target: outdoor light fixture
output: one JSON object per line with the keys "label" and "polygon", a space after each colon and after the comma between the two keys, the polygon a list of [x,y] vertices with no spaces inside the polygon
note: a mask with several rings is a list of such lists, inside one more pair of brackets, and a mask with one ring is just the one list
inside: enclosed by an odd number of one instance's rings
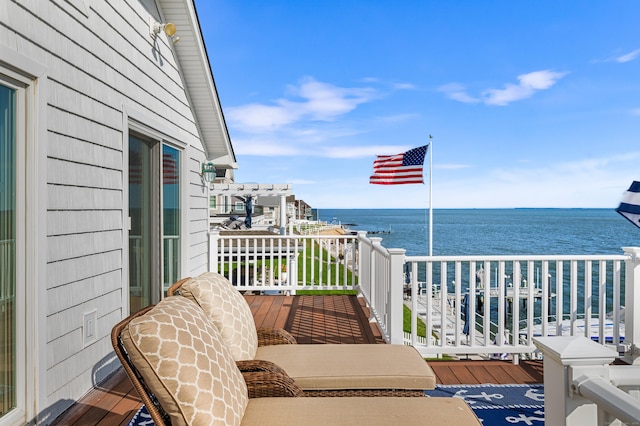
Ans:
{"label": "outdoor light fixture", "polygon": [[214,181],[216,177],[216,172],[214,163],[212,161],[202,162],[201,175],[206,183],[210,183]]}
{"label": "outdoor light fixture", "polygon": [[155,39],[162,30],[172,42],[174,44],[178,43],[180,37],[175,36],[177,28],[175,24],[171,23],[161,23],[157,22],[152,18],[150,16],[149,20],[150,36]]}

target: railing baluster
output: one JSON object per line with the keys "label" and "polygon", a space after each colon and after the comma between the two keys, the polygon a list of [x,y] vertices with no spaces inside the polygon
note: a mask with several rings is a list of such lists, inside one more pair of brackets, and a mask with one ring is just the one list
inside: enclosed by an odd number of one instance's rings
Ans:
{"label": "railing baluster", "polygon": [[555,322],[556,320],[556,335],[558,336],[562,335],[562,323],[564,319],[564,302],[563,298],[564,294],[564,266],[563,261],[558,261],[556,269],[556,315]]}
{"label": "railing baluster", "polygon": [[570,262],[570,325],[571,323],[570,332],[571,337],[577,335],[577,319],[578,287],[578,263],[575,259]]}
{"label": "railing baluster", "polygon": [[[541,304],[541,335],[547,335],[548,327],[549,313],[550,315],[551,287],[550,289],[551,284],[549,272],[549,262],[546,260],[542,261],[541,284],[542,295]],[[531,333],[531,338],[533,337],[533,333]]]}
{"label": "railing baluster", "polygon": [[[584,276],[584,329],[585,337],[591,338],[592,306],[592,263],[590,260],[586,260],[584,264],[585,265]],[[600,323],[604,322],[605,318],[600,312]]]}
{"label": "railing baluster", "polygon": [[[598,331],[599,335],[598,341],[602,344],[606,343],[605,334],[605,319],[607,294],[606,285],[607,265],[606,261],[601,260],[599,263],[598,295],[599,298],[598,303],[598,310],[600,318]],[[612,342],[615,343],[615,340]]]}
{"label": "railing baluster", "polygon": [[[619,327],[617,327],[621,320],[621,268],[622,262],[617,260],[613,262],[613,318],[614,324],[613,343],[617,345],[620,341]],[[633,309],[633,306],[626,305],[625,309]],[[631,343],[635,343],[636,345],[640,345],[640,342],[635,342],[631,341]],[[623,336],[626,340],[627,335]]]}
{"label": "railing baluster", "polygon": [[[453,304],[453,309],[452,313],[455,314],[454,323],[454,330],[460,330],[461,328],[461,266],[461,262],[457,261],[454,263],[455,269],[455,273],[454,290],[455,298]],[[462,336],[456,332],[454,338],[456,345],[460,345],[460,341]]]}

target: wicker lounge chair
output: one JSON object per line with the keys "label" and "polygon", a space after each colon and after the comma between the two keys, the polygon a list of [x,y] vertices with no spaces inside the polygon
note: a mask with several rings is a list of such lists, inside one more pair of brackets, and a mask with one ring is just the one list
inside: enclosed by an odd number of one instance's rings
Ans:
{"label": "wicker lounge chair", "polygon": [[[219,330],[226,344],[241,370],[245,372],[244,362],[262,360],[280,367],[310,396],[424,396],[424,390],[435,388],[435,375],[430,367],[415,348],[403,345],[369,344],[344,344],[298,345],[293,338],[277,338],[279,344],[264,344],[268,339],[260,339],[261,333],[269,334],[264,328],[257,332],[249,306],[245,300],[224,276],[216,273],[206,273],[194,278],[184,279],[170,287],[169,295],[178,294],[196,302]],[[271,329],[270,335],[287,336],[287,331]]]}
{"label": "wicker lounge chair", "polygon": [[[182,297],[167,297],[155,306],[132,315],[115,326],[112,332],[112,341],[114,348],[126,371],[149,411],[156,425],[239,425],[275,425],[304,424],[309,425],[394,424],[473,425],[481,425],[476,416],[463,400],[458,398],[404,398],[392,397],[370,398],[306,398],[294,385],[291,392],[286,391],[291,385],[286,377],[276,372],[242,374],[237,367],[218,330],[195,303]],[[260,375],[265,375],[264,381],[272,393],[275,378],[279,380],[280,394],[288,397],[248,398],[253,384],[261,382]]]}

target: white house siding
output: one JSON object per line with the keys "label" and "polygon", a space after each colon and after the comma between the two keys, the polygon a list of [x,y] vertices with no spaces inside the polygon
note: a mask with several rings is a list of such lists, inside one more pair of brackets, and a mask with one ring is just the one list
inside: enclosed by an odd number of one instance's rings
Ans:
{"label": "white house siding", "polygon": [[[27,284],[46,287],[46,300],[39,303],[47,309],[39,314],[46,317],[46,329],[37,332],[46,334],[46,347],[34,348],[40,356],[46,356],[46,371],[37,371],[37,408],[45,424],[53,419],[119,365],[113,358],[110,337],[111,328],[126,314],[127,271],[125,219],[127,215],[126,145],[127,117],[152,120],[147,126],[159,125],[161,131],[167,130],[171,138],[185,145],[181,165],[189,170],[181,176],[188,178],[187,194],[189,226],[181,232],[189,247],[181,275],[193,275],[207,270],[208,198],[199,174],[200,163],[205,159],[204,146],[170,45],[162,32],[155,43],[149,35],[148,11],[136,0],[0,0],[0,43],[47,68],[46,115],[46,139],[37,142],[46,145],[46,222],[46,281]],[[98,338],[96,342],[83,349],[82,314],[95,309],[97,313]]]}

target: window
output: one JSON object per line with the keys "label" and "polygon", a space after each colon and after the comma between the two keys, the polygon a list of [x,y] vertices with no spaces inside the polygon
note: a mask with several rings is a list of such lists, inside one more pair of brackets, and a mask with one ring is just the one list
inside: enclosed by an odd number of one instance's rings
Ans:
{"label": "window", "polygon": [[243,212],[245,210],[245,206],[243,202],[237,202],[236,201],[234,210],[239,212]]}
{"label": "window", "polygon": [[209,199],[209,208],[212,209],[216,209],[217,207],[217,196],[210,196]]}

